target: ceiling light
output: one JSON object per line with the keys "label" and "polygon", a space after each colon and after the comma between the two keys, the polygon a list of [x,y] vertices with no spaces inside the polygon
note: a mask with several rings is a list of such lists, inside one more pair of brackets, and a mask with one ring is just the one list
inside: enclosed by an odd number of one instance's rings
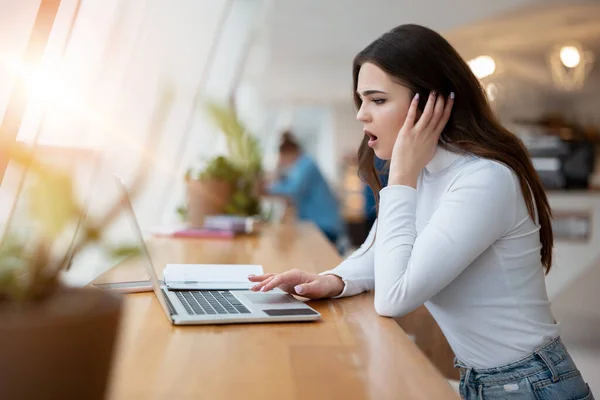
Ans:
{"label": "ceiling light", "polygon": [[564,66],[570,68],[574,68],[579,65],[581,60],[581,56],[580,52],[576,47],[572,46],[565,46],[560,49],[560,60]]}
{"label": "ceiling light", "polygon": [[571,43],[554,47],[548,55],[553,81],[558,88],[569,91],[578,90],[584,87],[586,79],[593,66],[595,57],[591,51],[585,48],[580,43],[572,42]]}
{"label": "ceiling light", "polygon": [[469,61],[468,60],[468,64],[474,74],[478,79],[482,79],[486,77],[490,76],[495,72],[496,68],[496,64],[493,58],[487,55],[483,55]]}

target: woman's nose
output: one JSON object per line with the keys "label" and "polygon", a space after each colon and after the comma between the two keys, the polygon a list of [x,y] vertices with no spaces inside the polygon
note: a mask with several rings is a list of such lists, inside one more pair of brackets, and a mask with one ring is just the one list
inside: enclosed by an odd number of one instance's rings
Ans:
{"label": "woman's nose", "polygon": [[365,122],[370,122],[370,117],[366,111],[365,112],[364,107],[361,106],[356,115],[356,119],[360,122],[367,123]]}

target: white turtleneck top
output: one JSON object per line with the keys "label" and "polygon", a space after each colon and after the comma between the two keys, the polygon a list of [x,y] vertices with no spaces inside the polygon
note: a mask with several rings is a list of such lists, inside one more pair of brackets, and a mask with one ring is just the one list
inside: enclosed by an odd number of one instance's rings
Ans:
{"label": "white turtleneck top", "polygon": [[362,247],[335,268],[323,274],[337,274],[346,284],[339,297],[350,296],[369,290],[375,290],[375,309],[382,316],[401,316],[424,304],[438,323],[459,360],[475,369],[500,366],[528,355],[538,346],[559,335],[559,328],[552,315],[546,291],[544,272],[540,257],[539,224],[530,218],[516,174],[505,165],[494,161],[460,154],[439,148],[435,156],[420,175],[416,189],[400,185],[389,186],[381,190],[378,219]]}

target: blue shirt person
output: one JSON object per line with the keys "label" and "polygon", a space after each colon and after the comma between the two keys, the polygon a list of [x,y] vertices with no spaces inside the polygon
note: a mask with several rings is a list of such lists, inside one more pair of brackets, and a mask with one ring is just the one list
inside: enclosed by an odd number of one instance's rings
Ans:
{"label": "blue shirt person", "polygon": [[343,232],[343,223],[338,202],[334,194],[314,161],[307,155],[301,152],[299,146],[289,138],[284,138],[280,150],[279,168],[285,170],[280,172],[280,178],[270,186],[269,193],[286,196],[292,199],[296,207],[298,220],[313,221],[334,245]]}

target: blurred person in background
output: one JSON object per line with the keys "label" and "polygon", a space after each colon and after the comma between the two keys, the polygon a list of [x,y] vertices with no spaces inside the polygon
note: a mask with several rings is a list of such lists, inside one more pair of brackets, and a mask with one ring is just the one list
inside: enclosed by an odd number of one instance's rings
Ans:
{"label": "blurred person in background", "polygon": [[[409,24],[391,29],[355,56],[353,67],[354,102],[357,108],[357,119],[363,124],[364,138],[358,150],[359,174],[371,187],[378,201],[377,219],[362,247],[333,269],[319,274],[294,269],[283,273],[250,276],[249,280],[256,283],[252,290],[268,291],[276,287],[291,293],[313,299],[351,296],[374,289],[374,310],[383,317],[400,317],[424,304],[444,333],[456,357],[455,363],[461,372],[460,393],[464,399],[593,399],[593,395],[561,339],[559,323],[554,319],[545,284],[545,275],[552,267],[553,246],[552,213],[544,188],[522,141],[500,124],[490,107],[483,87],[461,56],[441,35],[425,27]],[[389,161],[388,185],[382,190],[374,163],[374,156]]]}
{"label": "blurred person in background", "polygon": [[298,219],[315,223],[332,244],[337,247],[338,240],[343,234],[343,222],[338,201],[315,162],[306,154],[290,132],[286,131],[282,136],[279,148],[279,156],[275,181],[267,187],[267,192],[273,195],[285,196],[291,199],[295,205]]}
{"label": "blurred person in background", "polygon": [[[363,189],[364,207],[365,224],[366,232],[370,231],[377,217],[376,197],[374,193],[372,188],[367,184],[365,184]],[[375,157],[374,163],[381,183],[381,188],[387,186],[387,173],[385,172],[386,164],[384,160]]]}

